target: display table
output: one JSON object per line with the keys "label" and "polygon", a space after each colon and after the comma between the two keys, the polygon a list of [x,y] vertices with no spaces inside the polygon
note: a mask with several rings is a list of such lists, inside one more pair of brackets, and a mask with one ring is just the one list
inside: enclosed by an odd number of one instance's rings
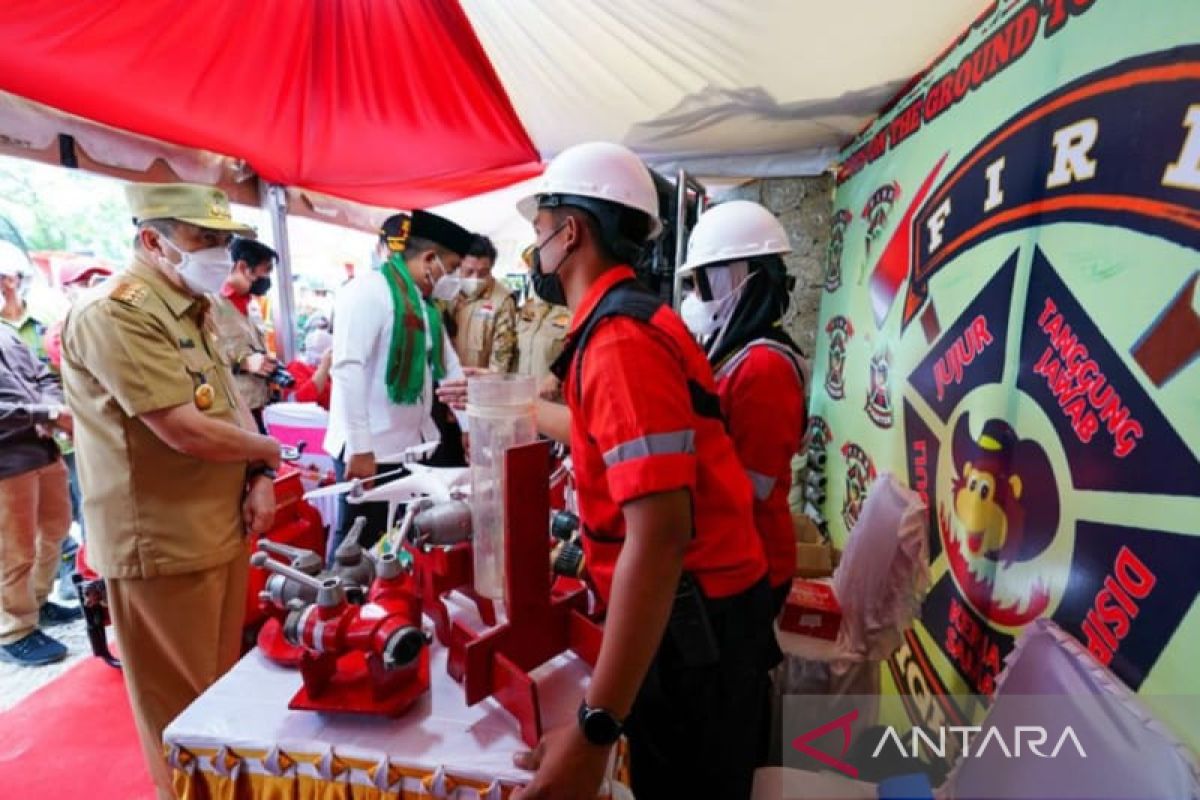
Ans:
{"label": "display table", "polygon": [[[528,749],[520,739],[516,722],[490,698],[468,709],[462,688],[446,672],[447,650],[434,642],[431,653],[431,690],[399,719],[289,711],[288,702],[301,685],[300,672],[276,666],[255,649],[178,717],[163,734],[180,798],[267,798],[275,800],[379,800],[418,797],[481,798],[498,800],[529,779],[529,773],[512,766],[513,754]],[[544,721],[548,729],[573,721],[590,670],[577,657],[560,655],[532,673],[539,686]],[[449,602],[456,618],[470,619],[468,607],[453,596]]]}

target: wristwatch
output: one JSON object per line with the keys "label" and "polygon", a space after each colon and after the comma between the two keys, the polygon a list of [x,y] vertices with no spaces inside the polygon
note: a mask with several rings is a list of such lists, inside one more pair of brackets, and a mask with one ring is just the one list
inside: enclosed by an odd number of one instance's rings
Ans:
{"label": "wristwatch", "polygon": [[588,706],[586,700],[581,702],[578,712],[578,723],[583,734],[589,743],[599,746],[608,746],[614,744],[619,738],[623,731],[623,723],[607,710]]}
{"label": "wristwatch", "polygon": [[248,482],[260,476],[265,476],[272,480],[278,476],[275,470],[264,464],[254,466],[250,467],[247,471],[246,478]]}

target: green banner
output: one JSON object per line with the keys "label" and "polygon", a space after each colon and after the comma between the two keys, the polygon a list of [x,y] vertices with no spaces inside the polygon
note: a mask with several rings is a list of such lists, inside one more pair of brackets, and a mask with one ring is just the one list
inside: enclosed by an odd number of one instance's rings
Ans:
{"label": "green banner", "polygon": [[833,540],[843,543],[874,477],[890,470],[929,502],[932,586],[919,622],[884,669],[889,711],[928,723],[961,724],[983,710],[958,707],[955,695],[988,695],[1017,634],[1034,619],[1051,617],[1132,688],[1193,748],[1200,747],[1200,723],[1155,697],[1200,693],[1200,614],[1195,607],[1200,581],[1200,58],[1200,4],[1192,0],[1033,0],[992,4],[965,34],[882,117],[847,148],[840,163],[812,388],[810,441],[827,454],[824,517]]}

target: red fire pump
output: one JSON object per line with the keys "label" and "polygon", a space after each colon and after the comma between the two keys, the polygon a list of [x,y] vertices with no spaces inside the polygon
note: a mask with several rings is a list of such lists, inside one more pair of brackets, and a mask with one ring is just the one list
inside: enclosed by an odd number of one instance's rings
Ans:
{"label": "red fire pump", "polygon": [[266,552],[257,552],[250,558],[253,566],[270,571],[279,597],[287,596],[281,635],[290,644],[302,650],[300,666],[304,684],[288,705],[290,709],[398,716],[429,689],[429,661],[428,640],[421,628],[421,598],[416,576],[392,553],[374,558],[374,575],[362,606],[349,602],[343,579],[334,575],[317,578],[271,559]]}

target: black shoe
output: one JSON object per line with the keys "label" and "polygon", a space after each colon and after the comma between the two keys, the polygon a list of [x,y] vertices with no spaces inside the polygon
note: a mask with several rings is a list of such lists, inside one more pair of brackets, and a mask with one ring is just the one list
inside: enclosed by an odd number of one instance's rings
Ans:
{"label": "black shoe", "polygon": [[63,660],[67,654],[67,648],[60,642],[48,636],[39,630],[36,630],[12,644],[0,646],[0,660],[6,661],[25,666],[39,666],[46,665]]}
{"label": "black shoe", "polygon": [[82,609],[78,606],[65,606],[50,602],[45,602],[39,610],[39,625],[46,627],[51,627],[66,624],[82,618],[83,614]]}

